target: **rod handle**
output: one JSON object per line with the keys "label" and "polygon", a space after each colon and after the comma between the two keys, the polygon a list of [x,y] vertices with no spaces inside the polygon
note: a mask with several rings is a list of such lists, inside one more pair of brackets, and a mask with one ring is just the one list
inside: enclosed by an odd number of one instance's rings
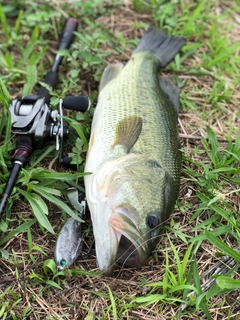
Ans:
{"label": "rod handle", "polygon": [[[58,75],[56,71],[51,70],[45,75],[44,79],[44,83],[45,83],[52,87],[53,90],[56,86],[58,78]],[[38,96],[45,97],[45,101],[48,105],[50,102],[50,100],[51,96],[47,88],[42,86],[39,88],[38,95]]]}
{"label": "rod handle", "polygon": [[76,31],[78,24],[77,20],[75,18],[71,17],[67,20],[67,21],[65,26],[63,30],[61,35],[59,44],[58,49],[58,50],[67,49],[69,48],[73,39],[73,32]]}

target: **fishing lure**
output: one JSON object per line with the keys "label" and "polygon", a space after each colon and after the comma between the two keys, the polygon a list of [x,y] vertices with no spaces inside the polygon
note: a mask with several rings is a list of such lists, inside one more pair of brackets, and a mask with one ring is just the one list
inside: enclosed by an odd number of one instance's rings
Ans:
{"label": "fishing lure", "polygon": [[[61,230],[57,239],[54,254],[55,261],[57,265],[57,268],[61,270],[72,265],[80,255],[82,248],[83,241],[82,236],[82,222],[75,219],[72,216],[64,225]],[[67,195],[69,200],[72,205],[78,212],[77,216],[81,219],[85,213],[86,202],[82,200],[79,204],[78,197],[78,193],[77,189],[73,188],[69,188],[67,191]]]}

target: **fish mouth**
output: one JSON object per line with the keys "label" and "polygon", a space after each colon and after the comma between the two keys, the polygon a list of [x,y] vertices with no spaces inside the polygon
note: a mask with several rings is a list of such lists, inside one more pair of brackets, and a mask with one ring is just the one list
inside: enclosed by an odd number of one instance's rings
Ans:
{"label": "fish mouth", "polygon": [[101,248],[101,253],[103,253],[103,250],[108,250],[108,261],[101,263],[101,257],[105,255],[101,255],[98,258],[98,262],[100,269],[104,274],[108,276],[112,275],[116,263],[120,263],[124,266],[135,268],[139,268],[146,263],[148,256],[148,247],[146,242],[142,236],[136,224],[121,210],[121,213],[117,211],[114,211],[111,216],[108,223],[110,230],[109,230],[112,235],[111,239],[113,240],[109,245],[104,248]]}
{"label": "fish mouth", "polygon": [[122,235],[120,239],[118,249],[116,258],[116,262],[118,262],[129,267],[136,268],[137,268],[142,265],[140,254],[140,253],[129,239]]}

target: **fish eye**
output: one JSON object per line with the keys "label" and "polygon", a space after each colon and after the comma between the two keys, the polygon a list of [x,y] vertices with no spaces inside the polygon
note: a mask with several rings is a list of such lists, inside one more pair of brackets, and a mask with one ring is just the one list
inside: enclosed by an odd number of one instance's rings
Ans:
{"label": "fish eye", "polygon": [[63,267],[65,267],[67,263],[65,259],[61,259],[60,261],[60,265]]}
{"label": "fish eye", "polygon": [[155,215],[157,214],[150,213],[147,217],[146,224],[147,222],[147,224],[151,229],[156,227],[159,223],[159,220],[157,216]]}

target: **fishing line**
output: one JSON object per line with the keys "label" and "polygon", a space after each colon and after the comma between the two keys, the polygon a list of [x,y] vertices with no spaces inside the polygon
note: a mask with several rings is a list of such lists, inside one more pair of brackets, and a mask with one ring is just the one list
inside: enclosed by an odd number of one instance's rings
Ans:
{"label": "fishing line", "polygon": [[[117,275],[114,279],[117,279],[119,276],[126,262],[132,254],[138,250],[138,248],[142,247],[142,245],[137,245],[139,246],[134,246],[135,249],[127,256],[122,265],[120,270]],[[170,217],[164,221],[160,223],[155,227],[147,231],[143,236],[147,235],[148,233],[153,231],[157,229],[163,225],[171,219],[171,217]],[[130,247],[119,257],[118,258],[115,262],[110,265],[106,270],[107,271],[113,267],[118,261],[120,261],[123,256],[133,248]],[[167,233],[161,233],[161,234],[154,236],[150,238],[143,242],[143,244],[145,244],[154,239],[156,239],[162,236]],[[104,272],[101,272],[101,275],[104,275]],[[137,240],[141,238],[139,236],[139,238]]]}
{"label": "fishing line", "polygon": [[[132,253],[128,255],[122,264],[122,265],[119,272],[118,273],[117,277],[115,278],[118,278],[125,264],[129,257],[141,247],[141,245],[137,246],[136,246],[134,250],[131,252]],[[161,234],[150,238],[143,243],[145,244],[154,239],[156,239],[164,235],[165,234]],[[116,262],[120,259],[122,258],[120,257]],[[126,253],[129,249],[125,252]]]}

